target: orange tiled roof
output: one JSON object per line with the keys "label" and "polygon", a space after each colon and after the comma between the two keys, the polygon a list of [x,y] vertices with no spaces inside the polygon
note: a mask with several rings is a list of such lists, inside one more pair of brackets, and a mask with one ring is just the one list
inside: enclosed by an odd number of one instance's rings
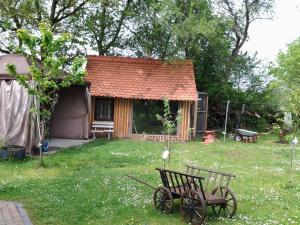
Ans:
{"label": "orange tiled roof", "polygon": [[165,62],[161,60],[149,59],[142,59],[122,57],[92,56],[88,56],[86,80],[91,83],[91,95],[94,96],[118,97],[122,98],[143,99],[159,100],[166,96],[170,100],[197,100],[197,94],[194,75],[194,71],[192,61],[188,60],[183,61]]}

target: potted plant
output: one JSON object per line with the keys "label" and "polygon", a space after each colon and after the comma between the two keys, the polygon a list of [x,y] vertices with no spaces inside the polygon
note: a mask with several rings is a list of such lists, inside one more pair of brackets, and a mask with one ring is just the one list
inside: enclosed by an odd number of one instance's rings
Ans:
{"label": "potted plant", "polygon": [[7,145],[5,140],[4,138],[0,138],[0,159],[9,159],[7,158],[12,157],[18,160],[23,160],[25,157],[26,151],[24,147],[20,146],[11,145]]}
{"label": "potted plant", "polygon": [[26,150],[25,147],[12,145],[10,145],[6,147],[7,151],[9,152],[9,156],[14,158],[18,160],[22,160],[25,159]]}

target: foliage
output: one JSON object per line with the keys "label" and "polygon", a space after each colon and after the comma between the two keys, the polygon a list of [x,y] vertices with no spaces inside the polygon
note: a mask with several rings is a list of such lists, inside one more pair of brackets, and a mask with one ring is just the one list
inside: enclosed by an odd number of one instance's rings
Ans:
{"label": "foliage", "polygon": [[179,1],[170,0],[162,1],[147,0],[139,2],[134,9],[134,16],[132,20],[133,25],[131,29],[132,36],[129,40],[129,46],[134,53],[136,55],[140,57],[151,57],[164,59],[181,58],[191,58],[190,53],[190,49],[197,48],[199,51],[199,40],[214,34],[215,31],[218,25],[217,18],[213,16],[209,2],[205,0]]}
{"label": "foliage", "polygon": [[[178,207],[168,216],[153,209],[152,190],[126,177],[125,174],[131,174],[157,187],[162,184],[155,168],[161,166],[160,154],[161,146],[160,142],[129,140],[109,140],[102,139],[80,147],[69,148],[57,154],[46,156],[46,167],[38,170],[34,169],[38,163],[38,159],[28,159],[24,162],[0,162],[0,199],[22,202],[34,225],[57,224],[63,225],[110,224],[126,224],[133,221],[137,224],[155,224],[176,225],[183,224]],[[213,216],[212,211],[208,207],[209,224],[215,225],[264,224],[270,223],[275,224],[299,224],[300,172],[295,172],[293,177],[294,187],[287,186],[290,167],[289,163],[290,151],[288,146],[272,143],[277,137],[261,135],[256,143],[250,144],[239,143],[229,140],[225,142],[217,140],[213,145],[202,145],[199,141],[174,143],[173,150],[173,156],[170,166],[174,170],[183,171],[185,163],[193,163],[203,167],[236,174],[236,178],[231,181],[230,186],[236,194],[238,199],[238,210],[236,216],[231,220],[223,218],[217,219]],[[295,152],[295,159],[300,157],[299,146]],[[295,161],[294,169],[299,168],[299,161]]]}
{"label": "foliage", "polygon": [[38,32],[40,23],[44,22],[48,23],[51,28],[51,31],[58,33],[68,32],[73,34],[72,45],[73,50],[76,52],[74,48],[75,44],[79,42],[81,38],[76,36],[77,32],[74,28],[74,18],[78,19],[77,15],[79,15],[89,0],[78,0],[80,1],[68,0],[63,1],[57,0],[2,0],[0,3],[0,31],[1,35],[0,48],[0,52],[7,54],[14,52],[14,46],[16,45],[22,47],[23,43],[21,39],[19,38],[17,30],[21,29],[25,29],[33,33]]}
{"label": "foliage", "polygon": [[300,117],[300,105],[299,101],[300,95],[300,88],[299,90],[300,82],[300,74],[299,76],[300,66],[299,62],[300,60],[300,38],[292,42],[288,47],[287,52],[280,52],[278,55],[277,60],[275,65],[271,66],[270,73],[277,79],[272,82],[272,86],[274,93],[277,97],[277,100],[281,106],[280,110],[287,112],[292,112],[295,116]]}
{"label": "foliage", "polygon": [[110,54],[108,53],[114,52],[113,47],[114,49],[122,47],[122,42],[125,42],[120,39],[121,34],[125,36],[124,29],[124,24],[128,18],[130,14],[131,7],[133,0],[107,0],[99,1],[91,1],[88,5],[84,20],[83,25],[86,29],[86,34],[88,41],[89,45],[94,50],[100,55]]}
{"label": "foliage", "polygon": [[[223,126],[218,122],[225,120],[218,115],[218,111],[223,111],[224,106],[223,102],[229,99],[233,102],[252,102],[255,104],[265,104],[268,102],[266,98],[265,88],[268,81],[268,76],[261,62],[256,59],[256,55],[252,56],[240,50],[248,37],[248,30],[251,23],[257,19],[264,16],[268,17],[271,12],[272,1],[242,1],[241,5],[233,3],[235,1],[220,1],[216,2],[223,6],[224,11],[220,10],[222,7],[216,7],[215,1],[198,0],[182,1],[169,0],[160,2],[148,0],[142,2],[135,7],[137,14],[132,18],[133,24],[130,28],[132,36],[129,40],[130,50],[136,55],[140,57],[150,57],[166,59],[179,58],[192,59],[196,74],[196,83],[198,91],[203,91],[208,93],[209,99],[209,110],[210,114],[208,123],[210,127],[219,128]],[[232,11],[228,15],[229,7]]]}
{"label": "foliage", "polygon": [[267,75],[260,67],[265,66],[257,60],[255,55],[252,56],[241,50],[243,46],[249,37],[248,31],[254,21],[264,18],[271,18],[274,0],[243,0],[238,2],[231,0],[166,0],[162,1],[152,0],[135,1],[131,0],[82,0],[78,1],[70,0],[63,1],[51,0],[42,1],[38,0],[5,0],[0,3],[0,30],[4,36],[0,38],[0,52],[5,53],[13,52],[13,46],[21,47],[23,43],[16,34],[17,29],[24,28],[33,33],[38,31],[38,24],[42,21],[48,21],[53,32],[58,33],[68,32],[72,34],[72,39],[69,48],[63,49],[64,53],[72,57],[92,50],[101,55],[124,55],[138,57],[149,57],[167,60],[178,59],[192,59],[195,70],[197,90],[209,93],[209,127],[220,128],[218,111],[224,111],[224,101],[239,102],[252,102],[256,104],[263,104],[273,101],[266,89]]}
{"label": "foliage", "polygon": [[23,44],[23,48],[17,49],[17,52],[24,54],[31,64],[29,68],[30,72],[30,75],[18,74],[15,65],[7,65],[7,68],[11,75],[16,76],[17,81],[28,90],[29,94],[34,96],[35,102],[32,111],[40,118],[36,120],[40,122],[40,130],[41,143],[44,139],[48,130],[52,112],[57,101],[58,95],[58,91],[63,88],[68,87],[73,84],[82,84],[85,72],[83,69],[83,65],[85,61],[81,58],[74,58],[71,64],[67,65],[68,59],[64,54],[62,50],[68,46],[71,37],[68,33],[54,36],[49,25],[45,23],[40,23],[39,35],[32,34],[28,30],[22,29],[18,30],[18,36]]}
{"label": "foliage", "polygon": [[275,96],[274,100],[278,108],[281,112],[291,112],[293,116],[293,120],[292,135],[296,135],[298,131],[300,123],[300,105],[299,101],[300,95],[300,88],[299,90],[300,82],[300,74],[299,76],[300,66],[299,62],[300,60],[300,38],[298,38],[289,45],[286,52],[281,52],[278,54],[276,64],[271,65],[270,72],[272,76],[274,76],[275,80],[271,82],[270,87],[272,91],[273,96]]}
{"label": "foliage", "polygon": [[285,138],[286,142],[287,143],[291,143],[295,137],[295,133],[291,133],[287,134]]}
{"label": "foliage", "polygon": [[0,151],[6,144],[5,139],[0,136]]}
{"label": "foliage", "polygon": [[165,131],[166,136],[167,134],[167,139],[165,143],[165,150],[169,151],[168,152],[168,159],[170,160],[171,151],[170,146],[170,135],[177,131],[177,128],[181,122],[181,118],[182,114],[180,109],[179,109],[175,118],[172,117],[169,101],[167,98],[164,98],[163,101],[164,106],[163,109],[163,114],[162,116],[158,114],[156,116],[158,121],[162,121],[161,122]]}
{"label": "foliage", "polygon": [[171,113],[169,101],[167,98],[164,98],[163,100],[164,108],[163,106],[164,111],[162,116],[160,115],[156,115],[157,119],[157,120],[161,121],[164,128],[166,134],[169,135],[174,133],[177,129],[177,125],[180,124],[181,118],[181,112],[179,109],[175,118],[174,119]]}
{"label": "foliage", "polygon": [[248,38],[248,34],[250,25],[257,20],[262,19],[268,19],[272,18],[272,9],[274,4],[274,0],[244,0],[240,1],[228,0],[214,0],[216,11],[226,19],[229,31],[227,34],[231,44],[231,57],[228,64],[230,64],[234,61],[235,57],[239,55],[240,50]]}
{"label": "foliage", "polygon": [[[159,2],[154,0],[147,0],[143,1],[138,1],[134,6],[132,12],[133,15],[131,21],[132,25],[127,27],[131,34],[129,38],[126,43],[133,54],[139,57],[151,57],[165,59],[174,57],[176,53],[176,44],[174,39],[173,30],[174,20],[173,13],[168,7],[164,7],[167,1],[163,1]],[[170,8],[173,9],[174,7]]]}

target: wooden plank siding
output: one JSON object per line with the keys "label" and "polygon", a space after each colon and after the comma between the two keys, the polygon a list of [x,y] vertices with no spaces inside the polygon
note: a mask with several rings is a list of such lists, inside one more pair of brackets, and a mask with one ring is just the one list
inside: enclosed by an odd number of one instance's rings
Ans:
{"label": "wooden plank siding", "polygon": [[94,120],[94,116],[95,106],[95,98],[93,95],[91,98],[91,111],[89,117],[90,127],[90,129]]}
{"label": "wooden plank siding", "polygon": [[180,103],[179,101],[179,106],[181,113],[181,123],[179,127],[178,125],[178,132],[179,140],[183,140],[182,141],[191,139],[190,128],[190,123],[191,105],[194,102],[188,101],[181,101]]}
{"label": "wooden plank siding", "polygon": [[[165,135],[154,135],[136,134],[132,134],[132,114],[133,114],[132,110],[133,99],[115,98],[114,101],[114,130],[113,137],[120,138],[135,138],[149,140],[162,140],[167,137],[162,137]],[[179,101],[179,108],[181,111],[181,122],[177,129],[177,135],[172,135],[175,137],[171,137],[175,140],[182,141],[190,140],[192,135],[189,131],[191,122],[190,113],[191,115],[191,107],[194,102],[190,101]],[[92,108],[90,117],[90,121],[93,122],[94,120],[95,101],[95,97],[92,97]]]}
{"label": "wooden plank siding", "polygon": [[114,137],[123,138],[127,138],[131,132],[131,128],[132,110],[132,100],[130,99],[115,98],[114,101],[114,131],[113,135]]}
{"label": "wooden plank siding", "polygon": [[194,115],[193,128],[193,138],[197,137],[196,136],[196,132],[197,128],[196,130],[197,123],[198,109],[198,101],[197,99],[194,103],[194,113],[193,111]]}

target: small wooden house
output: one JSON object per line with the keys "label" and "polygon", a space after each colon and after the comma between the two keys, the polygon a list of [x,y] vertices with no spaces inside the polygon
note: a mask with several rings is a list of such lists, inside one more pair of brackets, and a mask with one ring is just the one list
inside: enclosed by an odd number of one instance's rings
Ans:
{"label": "small wooden house", "polygon": [[196,88],[193,65],[191,60],[177,61],[171,61],[171,62],[153,59],[118,57],[96,56],[89,56],[87,64],[87,74],[86,79],[90,84],[91,103],[92,108],[90,115],[90,125],[95,121],[113,121],[114,125],[114,129],[113,136],[120,138],[138,138],[160,140],[165,138],[161,123],[157,120],[156,115],[163,112],[163,100],[164,96],[170,100],[171,111],[175,118],[179,108],[181,111],[181,120],[177,130],[171,137],[175,140],[189,140],[195,133],[195,129],[190,129],[195,127],[197,114],[195,110],[198,98],[198,94]]}

